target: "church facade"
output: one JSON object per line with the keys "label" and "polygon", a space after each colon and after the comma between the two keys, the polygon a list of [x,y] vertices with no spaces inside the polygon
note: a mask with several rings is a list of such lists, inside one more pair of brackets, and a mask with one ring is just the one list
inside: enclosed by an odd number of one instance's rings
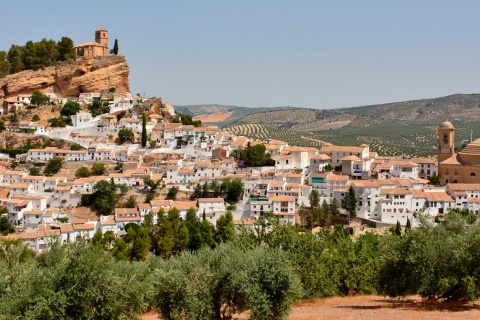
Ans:
{"label": "church facade", "polygon": [[454,141],[455,129],[451,122],[445,121],[438,127],[438,174],[441,184],[454,183],[480,183],[480,139],[475,140],[466,146],[461,152],[455,153],[454,150]]}
{"label": "church facade", "polygon": [[109,55],[108,42],[108,30],[104,29],[105,28],[101,28],[95,31],[95,41],[82,43],[76,46],[75,47],[75,56],[77,60],[80,56],[84,58],[89,59],[97,57],[104,57]]}

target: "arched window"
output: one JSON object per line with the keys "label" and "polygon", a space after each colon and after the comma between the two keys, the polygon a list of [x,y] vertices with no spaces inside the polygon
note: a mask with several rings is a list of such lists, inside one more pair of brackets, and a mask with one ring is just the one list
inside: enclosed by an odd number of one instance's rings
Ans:
{"label": "arched window", "polygon": [[473,172],[469,174],[471,175],[469,176],[475,176],[477,175]]}

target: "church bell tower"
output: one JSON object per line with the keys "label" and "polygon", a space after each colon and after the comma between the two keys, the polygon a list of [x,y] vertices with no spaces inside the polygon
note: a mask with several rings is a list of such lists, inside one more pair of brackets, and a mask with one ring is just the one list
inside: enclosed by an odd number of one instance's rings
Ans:
{"label": "church bell tower", "polygon": [[452,123],[448,121],[445,121],[439,126],[438,131],[438,164],[454,155],[454,131],[455,129]]}

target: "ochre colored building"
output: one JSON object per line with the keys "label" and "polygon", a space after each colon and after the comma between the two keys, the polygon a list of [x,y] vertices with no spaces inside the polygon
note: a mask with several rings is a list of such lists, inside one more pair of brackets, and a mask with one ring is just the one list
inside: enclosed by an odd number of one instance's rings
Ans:
{"label": "ochre colored building", "polygon": [[76,46],[75,45],[75,50],[76,58],[83,57],[89,59],[91,58],[109,56],[108,41],[108,32],[105,28],[101,28],[95,31],[95,41],[82,43]]}
{"label": "ochre colored building", "polygon": [[438,174],[442,184],[451,183],[480,183],[480,139],[475,140],[466,146],[461,152],[455,153],[454,150],[454,134],[455,128],[449,121],[445,121],[438,127]]}

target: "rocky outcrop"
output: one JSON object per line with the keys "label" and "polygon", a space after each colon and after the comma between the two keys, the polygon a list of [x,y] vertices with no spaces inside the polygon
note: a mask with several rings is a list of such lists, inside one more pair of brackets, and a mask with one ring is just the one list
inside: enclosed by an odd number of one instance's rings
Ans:
{"label": "rocky outcrop", "polygon": [[0,105],[3,103],[4,99],[13,98],[20,94],[30,94],[35,90],[41,90],[45,92],[53,92],[58,93],[65,97],[75,97],[84,92],[98,92],[113,87],[117,88],[116,92],[125,93],[130,91],[129,84],[129,68],[124,56],[110,56],[93,59],[61,63],[55,66],[48,67],[37,71],[29,70],[6,76],[0,79]]}

